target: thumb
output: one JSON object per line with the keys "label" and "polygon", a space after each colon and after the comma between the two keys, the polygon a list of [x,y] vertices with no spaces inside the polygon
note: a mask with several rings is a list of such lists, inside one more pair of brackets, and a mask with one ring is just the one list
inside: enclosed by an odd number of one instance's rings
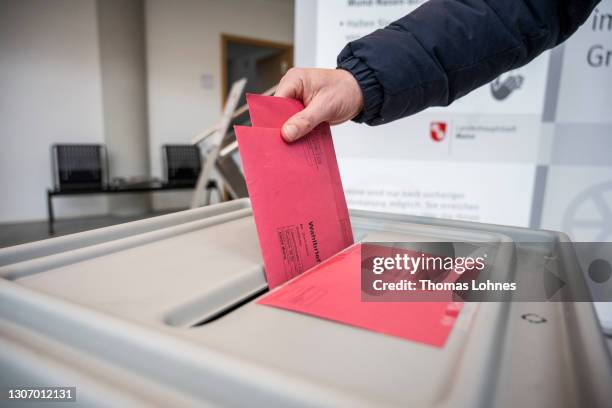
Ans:
{"label": "thumb", "polygon": [[286,142],[293,142],[306,135],[307,134],[320,123],[326,120],[324,109],[314,100],[305,108],[305,109],[289,118],[282,127],[282,135]]}

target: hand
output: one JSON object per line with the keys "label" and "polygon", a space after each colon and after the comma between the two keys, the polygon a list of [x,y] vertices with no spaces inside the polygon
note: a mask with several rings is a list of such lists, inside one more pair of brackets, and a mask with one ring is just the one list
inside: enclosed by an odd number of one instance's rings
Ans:
{"label": "hand", "polygon": [[275,96],[287,97],[301,100],[305,104],[305,109],[288,119],[282,128],[282,136],[288,142],[292,142],[304,136],[320,123],[327,122],[333,125],[345,122],[355,117],[363,108],[363,97],[360,86],[350,72],[340,69],[320,69],[310,68],[306,69],[292,68],[287,72],[278,85]]}

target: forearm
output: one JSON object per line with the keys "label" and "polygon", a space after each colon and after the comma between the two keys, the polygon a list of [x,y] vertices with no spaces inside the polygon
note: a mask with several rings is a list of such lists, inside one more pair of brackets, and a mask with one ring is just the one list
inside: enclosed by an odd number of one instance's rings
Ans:
{"label": "forearm", "polygon": [[383,29],[348,44],[338,57],[338,66],[351,72],[359,82],[364,96],[364,110],[356,119],[374,125],[384,123],[410,115],[431,106],[445,106],[476,88],[492,80],[504,72],[524,65],[543,52],[565,40],[584,22],[598,1],[594,0],[431,0],[413,12]]}

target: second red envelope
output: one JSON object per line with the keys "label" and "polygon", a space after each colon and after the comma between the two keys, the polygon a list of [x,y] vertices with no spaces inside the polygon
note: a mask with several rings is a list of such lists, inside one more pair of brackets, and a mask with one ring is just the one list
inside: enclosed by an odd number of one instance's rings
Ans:
{"label": "second red envelope", "polygon": [[235,127],[242,162],[254,216],[269,287],[273,288],[300,274],[352,244],[353,240],[348,211],[342,187],[330,130],[328,124],[321,124],[307,136],[291,144],[286,143],[281,136],[279,128],[286,119],[303,108],[299,102],[291,99],[248,95],[248,101],[253,125],[267,127]]}

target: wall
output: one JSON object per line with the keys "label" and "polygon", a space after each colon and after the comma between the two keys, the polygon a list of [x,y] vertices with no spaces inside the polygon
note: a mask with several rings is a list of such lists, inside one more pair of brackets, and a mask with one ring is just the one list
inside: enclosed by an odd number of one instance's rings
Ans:
{"label": "wall", "polygon": [[[149,176],[149,160],[146,91],[146,65],[144,27],[144,0],[98,0],[97,4],[104,117],[105,137],[109,161],[110,177]],[[112,214],[123,215],[146,212],[150,206],[150,197],[146,194],[122,194],[109,197],[109,209]]]}
{"label": "wall", "polygon": [[[146,28],[148,83],[148,95],[151,169],[154,176],[161,176],[160,148],[163,143],[188,143],[192,136],[217,122],[221,110],[221,60],[220,33],[231,34],[287,43],[293,43],[293,1],[287,0],[218,1],[210,0],[184,0],[171,2],[163,0],[146,0]],[[158,193],[153,204],[158,208],[187,206],[191,195],[187,193],[167,193]],[[213,75],[213,89],[205,89],[200,85],[202,74]]]}
{"label": "wall", "polygon": [[[161,176],[160,148],[163,143],[187,143],[195,133],[215,123],[221,110],[220,33],[226,33],[288,43],[293,41],[293,0],[216,1],[194,0],[169,1],[161,0],[53,0],[0,0],[0,185],[0,223],[46,218],[45,190],[52,185],[49,148],[52,143],[107,143],[112,176],[147,175],[151,170],[154,176]],[[145,195],[126,203],[125,197],[84,196],[55,199],[56,215],[61,218],[100,214],[122,210],[133,212],[147,210],[148,204]],[[157,194],[156,203],[158,207],[187,207],[191,193],[168,193]],[[200,87],[202,74],[213,75],[212,90]],[[145,1],[145,19],[141,13]]]}
{"label": "wall", "polygon": [[[45,189],[51,186],[50,145],[57,142],[80,143],[103,143],[103,128],[101,82],[95,4],[94,0],[32,0],[10,1],[2,0],[0,6],[0,113],[0,223],[46,218]],[[101,197],[82,197],[75,199],[58,199],[56,209],[58,217],[68,214],[72,216],[106,213],[107,209],[106,199]]]}

